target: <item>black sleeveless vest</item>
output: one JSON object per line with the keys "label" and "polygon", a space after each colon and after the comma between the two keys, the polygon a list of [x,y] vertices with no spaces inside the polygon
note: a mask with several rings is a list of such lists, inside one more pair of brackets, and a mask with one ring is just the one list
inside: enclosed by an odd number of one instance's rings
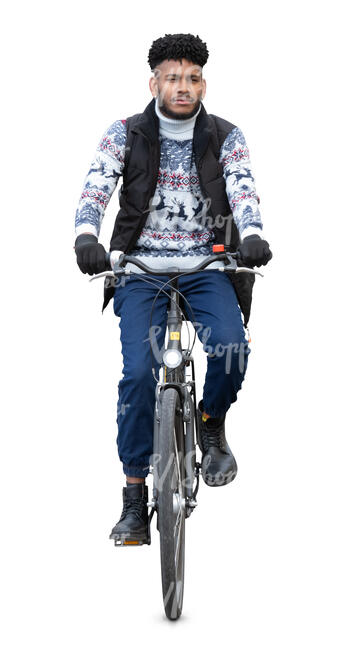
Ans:
{"label": "black sleeveless vest", "polygon": [[[130,253],[137,241],[146,222],[157,183],[160,159],[159,120],[155,110],[155,98],[153,98],[142,113],[134,115],[126,119],[127,137],[123,175],[123,183],[119,192],[119,200],[120,208],[117,215],[110,243],[110,250],[121,250],[126,253]],[[205,200],[205,212],[202,222],[213,230],[215,237],[214,243],[224,244],[226,251],[235,251],[240,243],[239,234],[233,219],[226,192],[222,164],[218,161],[221,146],[228,134],[236,127],[231,123],[217,116],[208,114],[201,102],[201,109],[196,119],[193,135],[193,152],[202,193]],[[244,315],[244,324],[249,320],[254,275],[243,273],[236,276],[228,274],[235,288],[238,300]],[[112,279],[106,278],[104,288],[104,298],[103,311],[114,294],[115,287]]]}

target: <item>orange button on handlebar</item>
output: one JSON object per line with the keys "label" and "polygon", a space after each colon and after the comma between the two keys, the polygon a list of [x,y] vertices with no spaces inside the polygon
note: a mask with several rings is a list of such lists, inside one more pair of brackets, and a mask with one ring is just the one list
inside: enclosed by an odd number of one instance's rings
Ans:
{"label": "orange button on handlebar", "polygon": [[224,252],[224,244],[216,244],[214,245],[213,245],[212,249],[214,253],[220,252]]}

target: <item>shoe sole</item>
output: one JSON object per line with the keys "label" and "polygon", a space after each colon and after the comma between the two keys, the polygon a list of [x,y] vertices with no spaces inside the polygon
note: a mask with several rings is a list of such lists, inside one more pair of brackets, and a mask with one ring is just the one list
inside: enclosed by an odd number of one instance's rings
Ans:
{"label": "shoe sole", "polygon": [[227,476],[221,475],[215,475],[214,477],[211,475],[206,475],[202,473],[202,478],[205,483],[206,484],[211,487],[217,487],[226,485],[232,482],[235,478],[237,474],[236,470],[231,476],[230,472]]}

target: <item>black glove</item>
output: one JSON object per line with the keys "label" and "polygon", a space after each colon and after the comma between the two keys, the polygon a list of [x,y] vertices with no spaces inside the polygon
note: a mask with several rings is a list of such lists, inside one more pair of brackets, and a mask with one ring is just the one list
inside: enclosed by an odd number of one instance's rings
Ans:
{"label": "black glove", "polygon": [[265,265],[272,259],[272,254],[267,241],[263,239],[257,234],[253,234],[246,237],[240,245],[238,249],[241,255],[243,264],[248,267]]}
{"label": "black glove", "polygon": [[96,236],[91,234],[81,234],[76,238],[75,245],[75,250],[77,258],[77,263],[82,273],[87,273],[90,275],[96,274],[106,270],[106,251],[102,244],[98,243],[98,240]]}

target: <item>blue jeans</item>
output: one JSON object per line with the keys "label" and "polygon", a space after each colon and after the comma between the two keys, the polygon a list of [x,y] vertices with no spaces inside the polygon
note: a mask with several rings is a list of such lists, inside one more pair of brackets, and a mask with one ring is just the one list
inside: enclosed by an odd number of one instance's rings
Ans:
{"label": "blue jeans", "polygon": [[[114,313],[119,317],[123,362],[123,376],[118,385],[117,423],[118,427],[117,446],[124,473],[129,476],[146,477],[148,473],[149,460],[153,450],[153,425],[156,383],[152,373],[150,339],[151,334],[154,366],[157,378],[161,360],[160,351],[165,341],[167,309],[171,300],[161,292],[156,301],[152,316],[151,333],[148,328],[152,303],[160,285],[156,279],[167,282],[168,276],[152,276],[142,273],[143,277],[155,283],[151,285],[133,275],[127,277],[124,283],[116,286],[114,297]],[[207,354],[207,368],[203,393],[204,410],[213,417],[223,416],[236,399],[245,374],[250,351],[244,332],[241,313],[233,286],[228,276],[216,269],[180,277],[178,287],[192,306],[195,317],[193,324]],[[185,306],[187,317],[193,322],[189,310]],[[170,293],[169,284],[165,290]]]}

